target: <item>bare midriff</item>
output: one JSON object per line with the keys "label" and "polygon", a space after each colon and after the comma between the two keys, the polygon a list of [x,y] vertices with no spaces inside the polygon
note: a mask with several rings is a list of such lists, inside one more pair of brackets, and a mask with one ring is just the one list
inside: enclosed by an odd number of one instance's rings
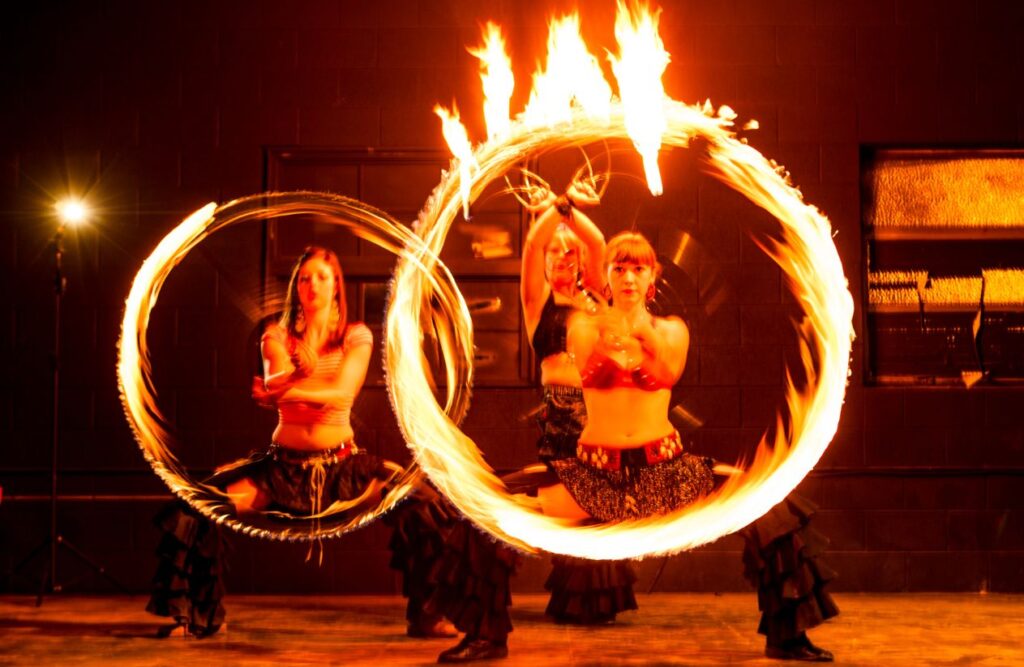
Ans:
{"label": "bare midriff", "polygon": [[584,400],[587,408],[588,420],[578,442],[612,448],[630,448],[656,440],[672,433],[675,429],[667,417],[671,400],[671,389],[648,391],[624,387],[605,389],[584,389]]}
{"label": "bare midriff", "polygon": [[291,449],[306,451],[315,451],[329,449],[353,439],[354,435],[351,426],[346,426],[312,423],[314,424],[287,424],[279,422],[273,434],[273,442]]}

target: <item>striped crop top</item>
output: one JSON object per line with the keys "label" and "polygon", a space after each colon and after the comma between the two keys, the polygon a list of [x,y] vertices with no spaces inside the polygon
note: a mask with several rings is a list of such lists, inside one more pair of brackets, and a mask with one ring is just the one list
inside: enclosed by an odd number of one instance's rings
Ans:
{"label": "striped crop top", "polygon": [[[306,426],[316,424],[349,427],[351,408],[355,395],[343,397],[337,404],[324,405],[302,401],[279,401],[278,406],[279,420],[281,424]],[[313,373],[297,382],[295,386],[301,388],[314,384],[321,386],[334,380],[337,376],[344,358],[349,351],[362,345],[372,345],[373,338],[370,330],[364,323],[351,323],[346,329],[342,346],[319,356]],[[290,353],[294,352],[296,341],[278,326],[271,326],[264,334],[264,339],[274,339],[282,343]]]}

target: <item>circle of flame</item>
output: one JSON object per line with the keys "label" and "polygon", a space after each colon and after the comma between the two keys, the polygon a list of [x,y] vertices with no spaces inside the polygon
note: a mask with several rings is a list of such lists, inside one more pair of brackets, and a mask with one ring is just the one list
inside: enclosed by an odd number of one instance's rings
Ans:
{"label": "circle of flame", "polygon": [[[666,515],[585,527],[542,514],[535,499],[510,495],[483,458],[476,444],[444,413],[433,399],[418,346],[421,313],[416,307],[431,291],[414,265],[401,260],[396,270],[388,312],[386,345],[389,388],[399,424],[422,469],[458,509],[489,534],[525,551],[539,550],[592,559],[621,559],[673,553],[702,545],[747,526],[785,498],[817,463],[836,432],[848,376],[853,334],[853,302],[826,216],[804,201],[783,170],[739,138],[732,129],[735,113],[726,107],[717,110],[665,100],[668,123],[664,144],[686,148],[696,137],[706,142],[706,164],[713,175],[781,221],[781,239],[760,245],[783,270],[805,317],[796,324],[806,384],[800,390],[787,373],[788,424],[780,418],[774,443],[761,439],[751,465],[699,502]],[[473,150],[473,170],[455,160],[421,213],[419,232],[434,255],[439,255],[448,232],[461,208],[460,191],[468,192],[471,203],[489,183],[535,152],[612,139],[628,139],[622,105],[616,101],[607,119],[589,117],[577,108],[571,122],[550,126],[531,125],[519,119],[504,138],[493,138]],[[472,330],[467,313],[455,328]]]}
{"label": "circle of flame", "polygon": [[[162,239],[137,273],[127,299],[118,346],[118,384],[125,413],[137,441],[151,467],[176,495],[207,517],[246,535],[282,541],[301,541],[338,536],[369,523],[401,501],[422,478],[420,469],[395,470],[391,489],[380,503],[340,523],[275,513],[269,527],[255,524],[261,512],[244,521],[234,514],[229,497],[219,489],[193,481],[172,451],[173,438],[169,424],[156,403],[146,336],[151,313],[161,288],[173,268],[206,237],[221,229],[247,221],[312,214],[320,221],[347,227],[352,233],[402,257],[405,262],[423,268],[420,258],[431,254],[417,237],[386,214],[358,201],[327,193],[311,192],[255,194],[220,206],[210,203],[188,217]],[[430,284],[437,315],[434,325],[445,358],[471,358],[470,343],[460,331],[450,331],[446,322],[459,320],[455,313],[466,306],[445,266],[435,257],[430,257],[430,275],[423,278]],[[459,422],[467,411],[471,364],[460,364],[449,378],[445,412]]]}

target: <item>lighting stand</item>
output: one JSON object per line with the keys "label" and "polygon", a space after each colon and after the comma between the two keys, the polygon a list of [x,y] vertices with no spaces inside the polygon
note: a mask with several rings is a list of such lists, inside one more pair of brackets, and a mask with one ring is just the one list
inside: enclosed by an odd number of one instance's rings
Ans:
{"label": "lighting stand", "polygon": [[40,606],[46,593],[61,593],[65,585],[58,580],[57,561],[59,547],[63,547],[79,560],[123,592],[130,592],[124,585],[106,571],[105,567],[94,560],[60,534],[57,520],[58,486],[59,420],[59,409],[61,314],[62,297],[66,288],[67,281],[62,269],[63,247],[65,224],[60,224],[52,240],[55,264],[54,285],[55,296],[54,307],[54,345],[52,359],[53,367],[52,442],[50,502],[50,535],[26,557],[14,570],[19,570],[44,550],[48,550],[48,562],[41,574],[36,606]]}

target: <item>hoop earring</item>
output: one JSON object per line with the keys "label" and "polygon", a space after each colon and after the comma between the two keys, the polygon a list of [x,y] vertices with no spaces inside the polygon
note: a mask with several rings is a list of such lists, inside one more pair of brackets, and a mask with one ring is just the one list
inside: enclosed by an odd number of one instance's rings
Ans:
{"label": "hoop earring", "polygon": [[611,290],[610,285],[606,284],[601,288],[601,294],[605,299],[605,300],[610,302],[612,298],[612,294]]}

